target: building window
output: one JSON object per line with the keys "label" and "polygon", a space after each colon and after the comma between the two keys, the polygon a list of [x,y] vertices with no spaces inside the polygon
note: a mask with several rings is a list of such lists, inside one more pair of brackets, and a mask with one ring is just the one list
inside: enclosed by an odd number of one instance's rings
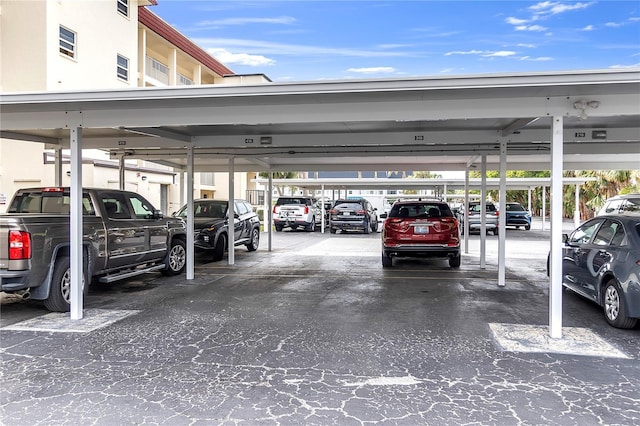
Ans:
{"label": "building window", "polygon": [[215,180],[214,173],[210,172],[201,172],[200,175],[200,184],[203,185],[207,185],[211,186],[215,185]]}
{"label": "building window", "polygon": [[128,77],[129,61],[126,57],[123,56],[118,54],[117,57],[117,77],[122,80],[127,81],[128,81]]}
{"label": "building window", "polygon": [[59,49],[60,53],[71,58],[76,58],[76,33],[60,25],[59,30]]}
{"label": "building window", "polygon": [[117,0],[117,8],[118,12],[126,17],[128,17],[128,11],[129,9],[128,0]]}

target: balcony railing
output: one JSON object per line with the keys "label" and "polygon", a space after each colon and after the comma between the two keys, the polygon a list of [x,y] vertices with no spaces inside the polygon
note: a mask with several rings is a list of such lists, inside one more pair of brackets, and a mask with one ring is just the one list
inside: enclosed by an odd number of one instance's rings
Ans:
{"label": "balcony railing", "polygon": [[169,84],[169,68],[165,65],[158,61],[152,58],[147,56],[146,59],[146,74],[147,76],[167,85]]}

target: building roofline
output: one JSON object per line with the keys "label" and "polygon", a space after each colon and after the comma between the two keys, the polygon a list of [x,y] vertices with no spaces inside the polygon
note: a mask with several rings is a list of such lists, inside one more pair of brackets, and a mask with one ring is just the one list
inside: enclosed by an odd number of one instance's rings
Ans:
{"label": "building roofline", "polygon": [[181,50],[221,76],[228,75],[235,75],[235,73],[214,58],[166,22],[145,7],[140,7],[138,10],[138,21],[149,29]]}

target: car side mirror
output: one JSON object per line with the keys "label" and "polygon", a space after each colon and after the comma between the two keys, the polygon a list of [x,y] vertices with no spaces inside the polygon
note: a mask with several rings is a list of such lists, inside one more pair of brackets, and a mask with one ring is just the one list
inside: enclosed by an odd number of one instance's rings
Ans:
{"label": "car side mirror", "polygon": [[162,219],[164,216],[161,210],[156,209],[156,210],[153,211],[153,219]]}

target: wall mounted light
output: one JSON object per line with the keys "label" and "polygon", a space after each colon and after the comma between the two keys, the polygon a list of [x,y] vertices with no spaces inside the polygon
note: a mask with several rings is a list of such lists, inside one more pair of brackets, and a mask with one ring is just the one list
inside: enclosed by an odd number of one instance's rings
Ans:
{"label": "wall mounted light", "polygon": [[272,143],[272,137],[261,137],[260,140],[260,144],[263,145],[271,145]]}
{"label": "wall mounted light", "polygon": [[584,100],[580,100],[573,103],[573,108],[579,111],[578,117],[585,121],[589,117],[586,113],[586,109],[589,108],[595,109],[599,107],[600,102],[594,100],[590,101]]}
{"label": "wall mounted light", "polygon": [[66,174],[69,178],[71,175],[71,171],[67,171]]}
{"label": "wall mounted light", "polygon": [[147,180],[147,176],[145,175],[144,175],[141,177],[142,181],[146,181]]}

